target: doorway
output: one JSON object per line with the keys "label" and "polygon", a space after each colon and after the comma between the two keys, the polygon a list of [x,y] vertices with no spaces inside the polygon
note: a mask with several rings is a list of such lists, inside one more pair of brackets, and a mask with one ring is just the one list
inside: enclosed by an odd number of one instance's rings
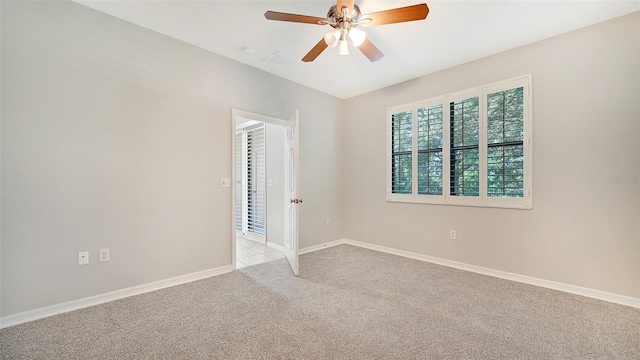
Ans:
{"label": "doorway", "polygon": [[233,179],[233,222],[232,261],[236,269],[288,257],[286,251],[290,246],[285,247],[285,243],[290,244],[284,230],[291,222],[285,198],[286,183],[288,179],[287,174],[291,170],[286,157],[288,145],[288,129],[292,129],[291,122],[236,110],[233,110]]}

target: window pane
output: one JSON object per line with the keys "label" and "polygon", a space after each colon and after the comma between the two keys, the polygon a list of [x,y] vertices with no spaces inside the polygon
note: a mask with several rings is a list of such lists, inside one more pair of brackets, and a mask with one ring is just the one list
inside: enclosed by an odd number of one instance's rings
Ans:
{"label": "window pane", "polygon": [[524,87],[516,88],[489,94],[487,96],[487,197],[524,197],[524,161],[523,150],[524,128]]}
{"label": "window pane", "polygon": [[412,110],[398,113],[392,115],[391,123],[392,131],[392,193],[397,194],[412,194]]}
{"label": "window pane", "polygon": [[404,154],[402,155],[394,155],[392,159],[392,167],[393,171],[392,178],[392,193],[397,194],[412,194],[412,154]]}
{"label": "window pane", "polygon": [[434,106],[428,107],[418,109],[418,194],[427,195],[442,195],[443,170],[442,169],[443,125],[443,107],[442,104]]}
{"label": "window pane", "polygon": [[455,196],[479,196],[479,103],[479,97],[473,97],[450,102],[450,174],[450,195]]}
{"label": "window pane", "polygon": [[442,195],[442,151],[437,152],[418,152],[418,193],[424,195]]}

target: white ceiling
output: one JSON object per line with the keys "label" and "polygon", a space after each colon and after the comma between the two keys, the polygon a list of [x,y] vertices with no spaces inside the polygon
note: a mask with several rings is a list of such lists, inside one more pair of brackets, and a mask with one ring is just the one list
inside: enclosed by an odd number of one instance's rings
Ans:
{"label": "white ceiling", "polygon": [[[329,26],[270,21],[264,19],[264,13],[269,10],[324,17],[334,1],[188,1],[118,0],[100,1],[74,0],[84,5],[221,55],[343,99],[351,97],[483,57],[629,13],[640,10],[640,1],[451,1],[427,1],[430,11],[426,20],[366,28],[367,37],[386,55],[379,62],[371,63],[358,50],[351,47],[349,56],[339,56],[329,47],[314,62],[306,63],[299,60],[330,30]],[[422,1],[384,1],[362,0],[357,2],[364,14],[388,9],[416,4]],[[261,61],[277,52],[297,60],[285,68],[279,68]],[[243,47],[251,47],[254,51],[253,55],[244,54]]]}

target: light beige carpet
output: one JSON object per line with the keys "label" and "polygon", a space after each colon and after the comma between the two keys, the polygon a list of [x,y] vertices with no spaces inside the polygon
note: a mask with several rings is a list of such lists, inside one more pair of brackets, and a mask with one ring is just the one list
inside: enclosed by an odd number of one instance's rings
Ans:
{"label": "light beige carpet", "polygon": [[92,307],[0,330],[1,359],[336,359],[640,359],[640,310],[583,297],[466,272],[346,245],[342,245],[301,256],[300,278],[293,277],[285,259],[242,269],[232,273]]}

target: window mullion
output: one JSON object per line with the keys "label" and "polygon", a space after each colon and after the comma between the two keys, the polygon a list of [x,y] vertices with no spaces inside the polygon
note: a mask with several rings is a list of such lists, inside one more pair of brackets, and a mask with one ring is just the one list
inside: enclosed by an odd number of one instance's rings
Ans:
{"label": "window mullion", "polygon": [[488,113],[486,103],[487,93],[486,88],[483,87],[479,102],[480,109],[479,130],[479,177],[480,175],[479,184],[479,193],[481,201],[481,204],[486,204],[487,194],[487,175],[488,171],[487,166],[488,166],[487,151],[487,126],[488,122],[487,119]]}
{"label": "window mullion", "polygon": [[417,108],[415,105],[412,110],[412,166],[412,197],[415,202],[418,192],[418,123]]}
{"label": "window mullion", "polygon": [[450,198],[450,152],[451,142],[450,142],[451,110],[449,104],[450,98],[446,96],[443,103],[443,151],[442,155],[443,161],[443,191],[446,203],[448,203]]}

